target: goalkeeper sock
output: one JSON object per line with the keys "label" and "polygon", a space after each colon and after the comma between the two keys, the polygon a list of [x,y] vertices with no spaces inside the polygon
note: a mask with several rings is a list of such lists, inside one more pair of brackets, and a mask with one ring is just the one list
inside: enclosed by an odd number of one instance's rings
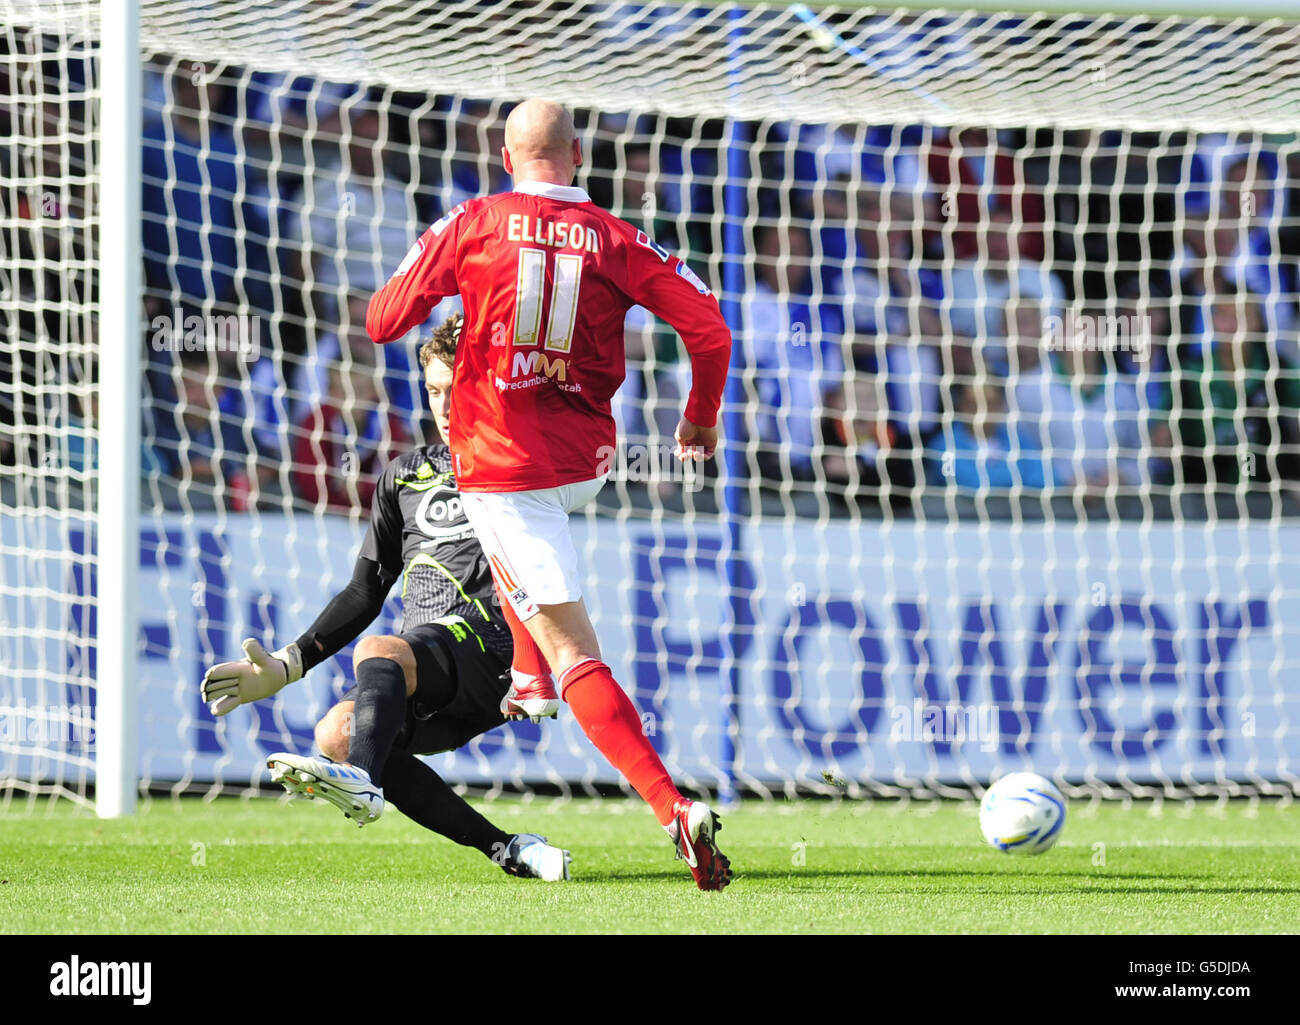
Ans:
{"label": "goalkeeper sock", "polygon": [[497,863],[504,865],[511,836],[498,828],[471,807],[427,764],[407,751],[393,750],[384,765],[385,799],[392,802],[401,812],[422,826],[459,844],[477,849]]}
{"label": "goalkeeper sock", "polygon": [[511,633],[513,642],[512,679],[515,683],[526,682],[538,676],[550,676],[551,669],[539,647],[506,598],[499,584],[497,592],[504,617]]}
{"label": "goalkeeper sock", "polygon": [[560,674],[562,695],[585,734],[612,765],[619,770],[641,797],[651,805],[660,823],[665,826],[673,821],[675,804],[683,799],[642,729],[642,723],[630,699],[614,679],[608,666],[597,659],[586,659],[570,667]]}
{"label": "goalkeeper sock", "polygon": [[383,786],[382,773],[394,740],[405,723],[407,698],[404,670],[400,664],[390,659],[377,657],[364,660],[357,666],[353,733],[349,747],[349,763],[369,773],[372,782],[377,786]]}

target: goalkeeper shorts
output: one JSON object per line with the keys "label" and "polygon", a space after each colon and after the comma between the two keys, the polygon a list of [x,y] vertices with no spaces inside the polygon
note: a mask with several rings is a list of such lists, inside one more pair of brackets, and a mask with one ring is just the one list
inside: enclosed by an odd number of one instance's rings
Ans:
{"label": "goalkeeper shorts", "polygon": [[[427,754],[458,749],[478,736],[505,723],[499,706],[509,687],[509,658],[484,645],[471,626],[459,617],[449,617],[443,620],[419,625],[398,635],[411,646],[418,667],[416,692],[408,699],[405,723],[393,745],[414,754]],[[421,684],[433,674],[438,685],[430,689],[445,693],[442,681],[451,676],[456,692],[449,703],[436,708],[423,697]]]}

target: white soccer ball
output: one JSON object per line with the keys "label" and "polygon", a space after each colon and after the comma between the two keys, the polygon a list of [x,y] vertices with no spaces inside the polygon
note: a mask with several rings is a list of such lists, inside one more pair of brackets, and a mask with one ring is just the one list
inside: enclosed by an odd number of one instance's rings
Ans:
{"label": "white soccer ball", "polygon": [[979,819],[983,835],[990,844],[1002,851],[1014,854],[1039,854],[1051,848],[1059,838],[1066,818],[1065,800],[1055,785],[1048,779],[1035,773],[1017,772],[1002,777],[988,789],[981,803]]}

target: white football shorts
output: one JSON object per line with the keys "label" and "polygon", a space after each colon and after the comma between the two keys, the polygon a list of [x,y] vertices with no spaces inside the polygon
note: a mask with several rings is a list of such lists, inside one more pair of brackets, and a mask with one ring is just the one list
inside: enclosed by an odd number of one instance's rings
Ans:
{"label": "white football shorts", "polygon": [[514,492],[461,492],[464,511],[489,560],[495,580],[521,621],[536,615],[539,606],[573,602],[582,599],[579,559],[569,528],[568,514],[593,500],[607,480],[604,476],[593,480],[546,489]]}

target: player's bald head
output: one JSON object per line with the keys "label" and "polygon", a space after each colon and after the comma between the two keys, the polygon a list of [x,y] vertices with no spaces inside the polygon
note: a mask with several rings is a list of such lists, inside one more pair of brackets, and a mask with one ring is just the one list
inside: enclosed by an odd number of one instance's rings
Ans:
{"label": "player's bald head", "polygon": [[562,178],[561,184],[567,184],[581,159],[576,143],[576,133],[571,115],[561,104],[540,98],[531,98],[520,103],[508,116],[505,127],[505,150],[508,155],[508,168],[517,177],[537,177],[547,180],[553,177]]}
{"label": "player's bald head", "polygon": [[575,133],[573,121],[567,110],[560,104],[545,99],[532,98],[522,102],[508,115],[505,131],[505,144],[516,161],[540,158],[565,159],[571,151]]}

